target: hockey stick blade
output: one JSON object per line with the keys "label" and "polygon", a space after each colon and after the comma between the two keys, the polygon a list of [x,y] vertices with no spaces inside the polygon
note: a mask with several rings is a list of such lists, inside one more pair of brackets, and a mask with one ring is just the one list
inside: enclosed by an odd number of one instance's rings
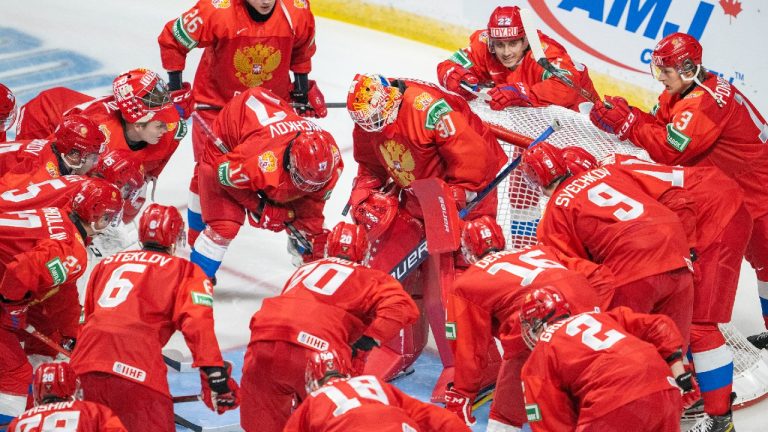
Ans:
{"label": "hockey stick blade", "polygon": [[28,332],[31,335],[50,348],[54,350],[63,356],[67,358],[71,358],[71,352],[68,351],[44,334],[35,329],[33,325],[28,324],[24,331]]}
{"label": "hockey stick blade", "polygon": [[185,373],[194,372],[197,370],[192,367],[192,363],[184,360],[182,352],[176,349],[164,349],[162,353],[164,363],[169,367],[174,370],[178,372]]}
{"label": "hockey stick blade", "polygon": [[[428,255],[427,241],[424,239],[413,249],[390,271],[390,275],[402,282],[407,276],[427,259]],[[494,180],[473,199],[465,208],[460,211],[459,216],[462,220],[483,199],[492,191],[518,166],[521,161],[522,153],[499,173]],[[528,149],[547,139],[553,133],[561,128],[560,120],[554,119],[551,125],[546,129],[534,140],[529,144]]]}
{"label": "hockey stick blade", "polygon": [[480,391],[475,398],[475,400],[472,405],[472,410],[475,411],[483,405],[493,400],[495,395],[495,390],[496,384],[491,384]]}
{"label": "hockey stick blade", "polygon": [[202,396],[199,394],[195,394],[193,395],[174,396],[173,395],[172,400],[174,404],[179,403],[184,403],[202,401]]}
{"label": "hockey stick blade", "polygon": [[481,92],[476,90],[469,84],[462,80],[459,84],[461,88],[475,96],[479,99],[483,101],[489,102],[492,98],[486,93]]}

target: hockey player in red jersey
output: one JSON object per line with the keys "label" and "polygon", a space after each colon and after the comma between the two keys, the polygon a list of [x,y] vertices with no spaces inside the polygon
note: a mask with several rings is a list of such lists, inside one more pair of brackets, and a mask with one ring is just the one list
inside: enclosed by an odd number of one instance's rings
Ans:
{"label": "hockey player in red jersey", "polygon": [[21,141],[2,144],[3,151],[0,155],[0,185],[6,189],[21,187],[26,187],[31,183],[43,181],[69,174],[77,174],[82,175],[91,170],[97,161],[105,140],[105,136],[94,121],[84,115],[70,115],[63,118],[61,123],[56,129],[52,141],[41,140]]}
{"label": "hockey player in red jersey", "polygon": [[571,316],[572,311],[563,294],[553,287],[534,288],[526,294],[519,317],[523,337],[533,351],[523,367],[522,376],[528,422],[534,432],[574,431],[595,432],[630,430],[640,432],[676,432],[680,430],[681,390],[688,392],[692,389],[691,374],[684,371],[682,360],[683,339],[673,322],[667,316],[639,314],[624,306],[603,313],[589,312]]}
{"label": "hockey player in red jersey", "polygon": [[[585,260],[577,259],[561,262],[555,250],[543,245],[534,246],[518,251],[504,251],[504,236],[498,224],[487,215],[465,224],[462,233],[462,250],[468,262],[474,263],[455,281],[452,292],[448,294],[446,332],[452,341],[455,365],[453,386],[446,391],[446,408],[454,412],[468,424],[473,424],[472,403],[482,386],[482,375],[487,366],[487,359],[484,355],[496,337],[501,340],[504,353],[504,359],[496,383],[494,398],[489,417],[489,427],[513,426],[519,428],[526,422],[522,391],[520,387],[520,369],[530,353],[521,339],[517,316],[524,294],[530,289],[545,286],[557,286],[576,312],[594,311],[596,307],[604,309],[610,304],[613,290],[612,277],[607,269]],[[592,285],[584,275],[589,275]]]}
{"label": "hockey player in red jersey", "polygon": [[285,222],[292,223],[313,246],[312,250],[297,253],[299,262],[322,258],[327,231],[324,227],[323,209],[343,169],[340,153],[332,136],[315,124],[296,115],[288,104],[266,90],[254,87],[238,95],[223,109],[213,126],[213,133],[220,141],[208,140],[200,165],[200,207],[205,228],[200,236],[190,230],[190,241],[194,241],[191,259],[211,277],[215,275],[229,244],[235,237],[246,218],[252,226],[277,232],[286,230]]}
{"label": "hockey player in red jersey", "polygon": [[[470,38],[470,45],[457,51],[447,60],[440,63],[437,68],[438,80],[444,87],[469,99],[475,99],[475,95],[461,87],[462,83],[477,90],[479,86],[491,86],[489,103],[492,109],[499,110],[511,106],[536,107],[557,104],[577,111],[579,103],[587,101],[579,92],[559,81],[537,63],[531,52],[520,15],[520,9],[516,6],[499,6],[492,12],[486,29],[475,31]],[[586,67],[570,58],[564,47],[544,34],[539,33],[546,58],[578,85],[591,93],[596,94]]]}
{"label": "hockey player in red jersey", "polygon": [[403,328],[416,320],[419,313],[415,303],[396,280],[382,271],[367,268],[364,263],[369,247],[364,230],[360,227],[342,222],[335,227],[329,236],[327,247],[329,257],[300,267],[287,282],[281,296],[265,299],[260,310],[254,314],[250,324],[251,337],[245,356],[242,383],[241,425],[247,431],[281,431],[290,415],[292,404],[306,399],[305,378],[306,364],[312,353],[334,349],[348,365],[351,359],[364,359],[367,353],[381,341],[389,340]]}
{"label": "hockey player in red jersey", "polygon": [[66,111],[73,107],[93,101],[94,97],[63,87],[54,87],[43,91],[20,107],[16,136],[16,140],[26,140],[47,138],[61,121]]}
{"label": "hockey player in red jersey", "polygon": [[[653,160],[660,163],[690,166],[716,166],[739,184],[743,191],[746,204],[753,220],[753,229],[745,256],[756,272],[764,320],[768,329],[768,190],[765,186],[768,180],[768,123],[750,100],[732,84],[702,67],[702,45],[691,36],[681,33],[674,33],[662,39],[654,48],[651,67],[654,77],[665,86],[656,106],[648,114],[628,105],[624,99],[607,97],[614,108],[608,109],[598,103],[589,115],[595,125],[647,150]],[[748,338],[760,348],[768,346],[768,333]]]}
{"label": "hockey player in red jersey", "polygon": [[687,344],[691,322],[693,297],[693,281],[689,247],[684,229],[676,214],[647,194],[630,178],[617,174],[618,168],[607,166],[587,171],[584,165],[569,163],[563,158],[561,150],[547,143],[542,143],[524,152],[522,162],[523,172],[530,182],[541,186],[545,195],[552,196],[537,229],[537,239],[567,256],[583,258],[606,266],[612,271],[615,281],[615,290],[611,306],[627,306],[638,312],[666,314],[674,320]]}
{"label": "hockey player in red jersey", "polygon": [[287,432],[337,432],[374,429],[378,431],[393,432],[421,431],[426,432],[462,432],[470,430],[461,421],[446,411],[432,404],[422,402],[406,394],[395,387],[374,376],[368,375],[351,377],[351,372],[342,358],[333,350],[313,353],[307,364],[306,377],[306,388],[308,395],[291,417],[283,430]]}
{"label": "hockey player in red jersey", "polygon": [[79,380],[68,363],[43,363],[35,370],[32,387],[35,407],[26,411],[8,425],[7,432],[22,432],[63,430],[75,432],[127,432],[121,421],[110,409],[103,405],[81,400],[81,392]]}
{"label": "hockey player in red jersey", "polygon": [[11,90],[6,86],[0,82],[0,143],[5,142],[6,140],[6,131],[10,129],[15,124],[18,113],[18,108],[16,102],[15,96]]}
{"label": "hockey player in red jersey", "polygon": [[[175,256],[177,246],[184,241],[184,223],[178,211],[173,207],[151,204],[139,220],[139,239],[142,250],[123,252],[107,257],[96,266],[88,283],[84,305],[84,324],[70,362],[82,381],[85,400],[106,404],[117,414],[129,430],[174,431],[173,405],[169,392],[166,374],[167,370],[161,355],[162,348],[176,330],[181,331],[193,354],[193,366],[200,368],[204,404],[219,414],[238,407],[238,387],[222,359],[213,324],[213,288],[211,282],[199,268],[186,259]],[[127,400],[126,393],[134,396]]]}
{"label": "hockey player in red jersey", "polygon": [[[123,203],[115,186],[100,187],[97,183],[85,182],[71,204],[72,212],[67,212],[57,208],[46,208],[3,213],[0,217],[0,378],[0,422],[4,416],[16,417],[23,412],[27,398],[28,387],[31,383],[32,369],[20,344],[20,336],[26,327],[28,310],[60,296],[70,298],[77,306],[77,292],[75,283],[86,267],[87,256],[84,244],[90,237],[102,230],[118,217]],[[79,316],[79,306],[59,312],[61,326],[73,329],[72,336]]]}

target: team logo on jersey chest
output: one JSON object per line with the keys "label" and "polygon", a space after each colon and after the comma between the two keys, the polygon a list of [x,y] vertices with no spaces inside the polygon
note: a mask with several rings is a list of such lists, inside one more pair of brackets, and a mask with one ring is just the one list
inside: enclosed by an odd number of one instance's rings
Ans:
{"label": "team logo on jersey chest", "polygon": [[277,167],[277,159],[275,155],[272,151],[268,151],[258,156],[259,163],[259,167],[263,173],[267,173],[274,172]]}
{"label": "team logo on jersey chest", "polygon": [[407,187],[415,178],[413,171],[415,168],[415,161],[410,151],[404,145],[392,140],[388,140],[379,146],[379,150],[386,163],[389,173],[398,184],[403,187]]}
{"label": "team logo on jersey chest", "polygon": [[430,105],[434,99],[428,92],[424,92],[417,96],[414,100],[414,106],[417,110],[422,111],[426,110]]}
{"label": "team logo on jersey chest", "polygon": [[272,79],[272,73],[280,65],[281,59],[281,52],[273,47],[260,44],[239,49],[234,53],[233,63],[235,70],[235,75],[241,83],[247,87],[254,87],[262,85],[263,83]]}
{"label": "team logo on jersey chest", "polygon": [[304,0],[294,0],[294,6],[297,8],[305,9],[306,7],[306,1]]}
{"label": "team logo on jersey chest", "polygon": [[57,165],[53,162],[49,160],[46,164],[46,170],[52,178],[53,177],[59,177],[60,175]]}
{"label": "team logo on jersey chest", "polygon": [[212,0],[212,4],[214,8],[221,9],[225,9],[230,7],[231,5],[230,0]]}

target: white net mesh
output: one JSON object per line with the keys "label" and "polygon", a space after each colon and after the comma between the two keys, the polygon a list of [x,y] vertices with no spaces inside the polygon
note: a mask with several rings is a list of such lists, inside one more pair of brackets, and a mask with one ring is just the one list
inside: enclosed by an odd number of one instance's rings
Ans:
{"label": "white net mesh", "polygon": [[[619,141],[615,136],[604,133],[592,125],[587,116],[565,108],[554,106],[543,108],[513,108],[502,111],[492,111],[484,101],[476,100],[471,103],[472,110],[488,123],[527,137],[533,140],[557,118],[563,127],[548,138],[547,142],[560,148],[568,146],[578,146],[587,150],[600,161],[609,160],[614,153],[626,154],[642,159],[651,160],[646,151],[626,142]],[[546,205],[546,199],[523,180],[520,170],[514,170],[510,176],[498,186],[499,205],[497,219],[505,234],[508,249],[517,249],[536,243],[535,231],[542,211]],[[728,345],[734,354],[734,390],[737,394],[735,407],[746,406],[768,396],[768,354],[753,347],[732,324],[722,324],[721,328]],[[500,142],[511,161],[520,155],[521,149],[513,144]]]}

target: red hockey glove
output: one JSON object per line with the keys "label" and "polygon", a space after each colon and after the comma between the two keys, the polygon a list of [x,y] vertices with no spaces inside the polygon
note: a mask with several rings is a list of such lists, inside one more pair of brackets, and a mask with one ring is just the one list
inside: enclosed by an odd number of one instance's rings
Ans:
{"label": "red hockey glove", "polygon": [[593,124],[603,131],[614,134],[621,140],[626,139],[634,124],[638,118],[637,108],[630,107],[625,99],[620,97],[616,97],[606,96],[605,100],[610,103],[613,107],[609,108],[601,102],[596,103],[590,112],[590,119]]}
{"label": "red hockey glove", "polygon": [[478,86],[479,80],[475,75],[465,68],[458,65],[455,65],[448,70],[442,79],[442,83],[445,88],[461,95],[468,100],[473,100],[477,97],[460,86],[462,82],[466,83],[476,91]]}
{"label": "red hockey glove", "polygon": [[232,363],[225,361],[225,367],[201,367],[200,372],[202,388],[202,399],[206,406],[213,411],[222,414],[226,411],[236,409],[240,404],[238,395],[239,389],[237,382],[231,377]]}
{"label": "red hockey glove", "polygon": [[692,372],[688,371],[676,377],[675,380],[681,391],[683,407],[684,410],[689,408],[696,404],[701,398],[700,388]]}
{"label": "red hockey glove", "polygon": [[533,104],[531,100],[530,93],[523,82],[519,82],[512,84],[501,84],[496,86],[487,93],[492,98],[489,103],[492,110],[501,110],[507,107],[514,106],[527,107],[531,107]]}
{"label": "red hockey glove", "polygon": [[293,210],[289,208],[270,203],[266,200],[262,199],[258,209],[248,212],[249,222],[252,226],[276,232],[284,231],[286,222],[290,222],[294,220],[295,214]]}
{"label": "red hockey glove", "polygon": [[306,235],[307,240],[312,244],[312,251],[308,253],[303,253],[303,260],[305,264],[311,262],[324,258],[325,252],[325,248],[330,231],[324,228],[323,231],[317,234],[311,235]]}
{"label": "red hockey glove", "polygon": [[194,101],[192,94],[191,84],[185,81],[182,85],[181,89],[175,90],[170,93],[170,96],[173,103],[180,116],[184,119],[188,119],[194,109]]}
{"label": "red hockey glove", "polygon": [[460,186],[450,185],[449,188],[451,192],[456,203],[457,209],[460,210],[464,209],[466,207],[468,200],[468,195],[473,196],[477,194],[468,191]]}
{"label": "red hockey glove", "polygon": [[468,427],[476,424],[476,419],[472,414],[472,400],[467,396],[453,389],[453,383],[449,383],[445,395],[446,409],[454,413],[462,419]]}
{"label": "red hockey glove", "polygon": [[294,102],[294,109],[298,115],[305,117],[323,118],[327,116],[327,109],[324,97],[322,93],[314,80],[308,80],[309,88],[305,91],[295,90],[295,87],[291,86],[291,98]]}
{"label": "red hockey glove", "polygon": [[381,188],[382,182],[378,177],[372,176],[358,176],[353,180],[352,191],[348,202],[352,209],[367,199],[372,192]]}
{"label": "red hockey glove", "polygon": [[352,370],[354,375],[363,375],[364,370],[367,359],[372,349],[379,346],[379,344],[375,339],[365,335],[363,335],[351,345],[352,349]]}
{"label": "red hockey glove", "polygon": [[29,301],[31,298],[31,292],[27,292],[23,300],[15,301],[6,300],[0,296],[0,327],[12,330],[20,330],[26,328],[27,318],[27,312],[29,308]]}

